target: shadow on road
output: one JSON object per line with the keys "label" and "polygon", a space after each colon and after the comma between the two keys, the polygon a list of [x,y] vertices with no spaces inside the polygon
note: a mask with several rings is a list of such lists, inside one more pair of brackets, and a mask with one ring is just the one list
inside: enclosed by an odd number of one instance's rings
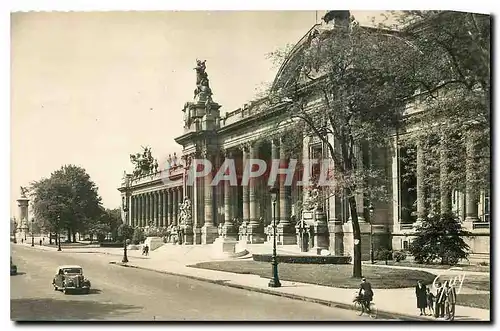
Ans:
{"label": "shadow on road", "polygon": [[27,274],[24,272],[18,272],[15,274],[11,274],[11,276],[19,276]]}
{"label": "shadow on road", "polygon": [[94,301],[61,300],[51,299],[11,299],[11,320],[18,322],[43,321],[78,320],[93,319],[106,319],[110,317],[114,318],[125,315],[134,311],[143,309],[138,306],[118,304],[107,304]]}

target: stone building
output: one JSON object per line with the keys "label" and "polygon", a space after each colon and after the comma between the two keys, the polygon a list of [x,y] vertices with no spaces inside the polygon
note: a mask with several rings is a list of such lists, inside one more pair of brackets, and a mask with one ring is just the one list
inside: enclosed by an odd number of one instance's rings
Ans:
{"label": "stone building", "polygon": [[[243,179],[242,170],[248,159],[260,159],[271,165],[272,160],[285,164],[288,156],[280,146],[282,137],[270,135],[278,124],[288,117],[282,104],[270,106],[262,99],[221,115],[220,108],[210,88],[205,63],[198,60],[196,88],[193,100],[186,103],[182,110],[184,114],[184,134],[174,140],[183,147],[182,157],[170,157],[165,169],[141,175],[127,175],[120,190],[127,212],[124,216],[129,225],[142,227],[153,224],[158,227],[183,226],[184,244],[210,244],[220,235],[253,243],[263,243],[271,239],[269,228],[273,215],[268,183],[269,172],[249,180],[248,185],[242,185]],[[413,142],[416,147],[416,170],[413,181],[405,182],[401,180],[407,159],[406,148],[398,142],[402,139],[411,139],[413,132],[418,129],[410,125],[402,132],[395,132],[392,138],[392,145],[385,150],[377,151],[377,161],[391,180],[387,185],[392,196],[389,202],[375,202],[371,216],[368,210],[367,202],[362,193],[356,198],[363,243],[372,243],[374,248],[389,247],[395,250],[408,249],[418,218],[431,212],[424,202],[425,191],[422,186],[424,153],[418,141]],[[312,216],[308,222],[316,239],[310,244],[316,248],[327,249],[334,255],[352,254],[353,246],[352,226],[349,216],[349,209],[345,197],[336,195],[330,197],[322,203],[322,213]],[[489,192],[483,192],[477,196],[454,190],[441,196],[441,208],[453,212],[463,220],[463,226],[474,234],[469,242],[474,258],[489,259],[490,209]],[[278,243],[284,245],[298,244],[296,222],[306,216],[298,212],[301,201],[305,201],[306,190],[297,185],[286,186],[282,177],[277,182],[279,189],[279,197],[276,202],[276,211]],[[238,175],[236,186],[224,180],[216,186],[211,186],[214,174],[210,173],[190,184],[189,177],[196,159],[208,159],[218,169],[226,159],[235,160]],[[350,17],[348,12],[328,12],[329,23],[315,25],[297,44],[277,74],[276,81],[289,78],[285,73],[296,70],[292,54],[299,52],[310,35],[324,29],[334,29]],[[302,159],[320,159],[325,156],[327,148],[320,140],[313,137],[304,137]],[[191,217],[181,220],[183,203],[188,198]],[[362,249],[363,259],[369,259],[370,244],[363,244]],[[407,121],[419,113],[410,108],[406,113]],[[298,170],[294,175],[294,184],[304,174]],[[311,100],[311,108],[316,104]]]}

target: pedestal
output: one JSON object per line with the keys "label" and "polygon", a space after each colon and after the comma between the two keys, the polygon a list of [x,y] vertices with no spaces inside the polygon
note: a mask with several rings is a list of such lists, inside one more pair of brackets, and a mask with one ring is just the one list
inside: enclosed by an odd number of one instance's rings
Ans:
{"label": "pedestal", "polygon": [[209,225],[205,224],[201,229],[201,244],[212,244],[218,236],[218,228],[213,225]]}
{"label": "pedestal", "polygon": [[263,226],[261,225],[254,227],[251,224],[247,229],[247,234],[248,242],[252,244],[257,244],[264,243],[264,235]]}
{"label": "pedestal", "polygon": [[194,228],[192,229],[193,237],[192,244],[198,244],[198,245],[202,243],[202,237],[201,228]]}
{"label": "pedestal", "polygon": [[238,236],[237,226],[231,223],[225,222],[222,227],[222,237],[226,239],[237,241],[239,239]]}
{"label": "pedestal", "polygon": [[193,229],[192,227],[188,225],[189,226],[183,226],[182,237],[182,244],[185,245],[192,245],[194,242],[194,236]]}
{"label": "pedestal", "polygon": [[277,226],[277,233],[279,240],[279,244],[282,245],[293,245],[297,244],[297,239],[296,235],[295,228],[292,224],[287,224],[285,225],[281,223],[280,222]]}

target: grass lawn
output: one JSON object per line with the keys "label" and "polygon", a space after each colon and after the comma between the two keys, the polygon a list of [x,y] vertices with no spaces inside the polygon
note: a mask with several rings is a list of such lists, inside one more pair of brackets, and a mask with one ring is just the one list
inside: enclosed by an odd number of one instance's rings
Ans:
{"label": "grass lawn", "polygon": [[[490,272],[490,266],[483,266],[475,264],[468,265],[468,264],[459,265],[453,266],[448,265],[432,264],[418,264],[412,261],[404,261],[406,260],[398,262],[392,261],[388,261],[388,265],[406,267],[430,268],[435,269],[448,269],[452,267],[459,267],[467,271]],[[377,261],[376,263],[380,265],[385,265],[385,261]]]}
{"label": "grass lawn", "polygon": [[[301,282],[341,288],[351,288],[356,289],[359,287],[360,279],[352,278],[352,265],[310,264],[289,264],[281,263],[279,266],[279,277],[283,280]],[[363,274],[374,287],[379,289],[402,288],[415,286],[417,280],[421,280],[425,283],[430,285],[436,276],[424,271],[406,270],[383,268],[377,268],[363,267]],[[191,267],[245,274],[253,274],[268,278],[272,277],[270,263],[265,262],[247,261],[221,261],[219,262],[205,262],[191,265]]]}
{"label": "grass lawn", "polygon": [[[457,304],[459,305],[477,308],[486,309],[490,309],[490,295],[488,294],[458,294],[457,297]],[[457,315],[460,315],[460,313],[457,309]]]}

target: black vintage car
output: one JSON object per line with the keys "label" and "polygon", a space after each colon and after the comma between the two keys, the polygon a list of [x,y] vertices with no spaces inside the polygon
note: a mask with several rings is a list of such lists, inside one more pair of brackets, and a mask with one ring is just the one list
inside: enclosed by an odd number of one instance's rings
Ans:
{"label": "black vintage car", "polygon": [[17,267],[14,263],[13,265],[12,257],[11,256],[10,263],[10,275],[16,275],[17,273]]}
{"label": "black vintage car", "polygon": [[87,294],[90,292],[91,282],[83,276],[83,271],[82,267],[75,265],[64,265],[58,267],[56,275],[54,277],[52,284],[55,290],[59,290],[66,294],[70,292],[78,292]]}

